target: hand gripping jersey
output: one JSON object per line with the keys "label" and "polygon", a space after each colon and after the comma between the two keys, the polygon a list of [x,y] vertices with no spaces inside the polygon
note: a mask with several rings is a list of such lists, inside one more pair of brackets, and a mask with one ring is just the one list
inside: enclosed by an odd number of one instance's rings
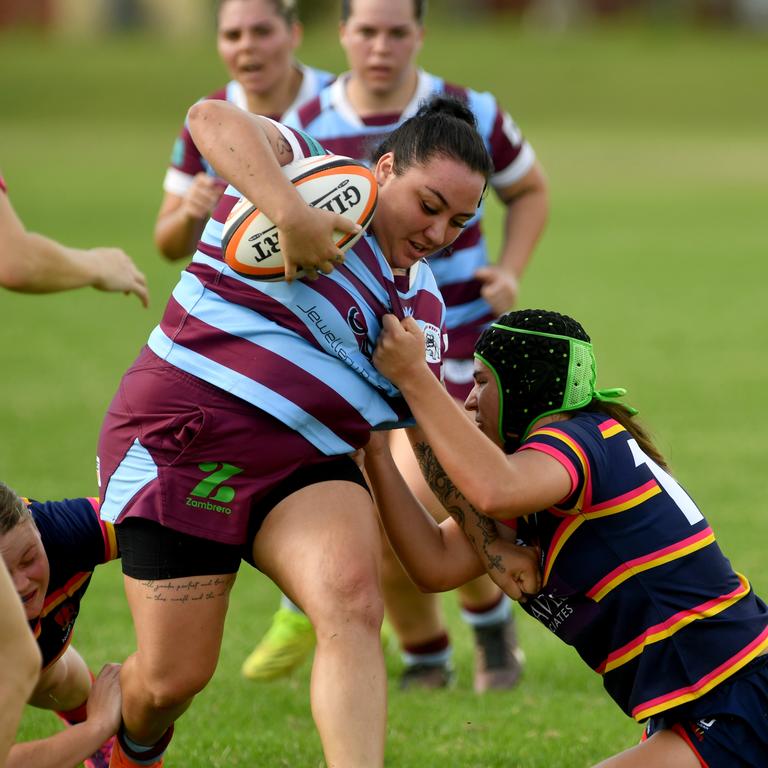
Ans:
{"label": "hand gripping jersey", "polygon": [[[164,191],[183,197],[189,189],[196,174],[205,172],[212,176],[216,176],[215,172],[199,152],[192,139],[186,122],[173,147],[170,166],[167,170],[163,185]],[[324,71],[297,64],[302,74],[302,83],[295,100],[288,110],[293,110],[313,97],[334,79],[334,75]],[[207,99],[224,100],[244,110],[248,110],[246,95],[241,84],[234,80],[205,98]],[[280,119],[281,115],[267,115],[275,119]]]}
{"label": "hand gripping jersey", "polygon": [[[415,317],[426,336],[428,362],[439,376],[443,349],[444,304],[428,265],[419,263],[403,276],[394,276],[373,235],[362,238],[346,255],[344,264],[314,281],[262,282],[237,274],[224,263],[221,251],[222,222],[241,196],[230,186],[205,227],[198,249],[173,292],[162,319],[147,341],[152,352],[171,364],[266,411],[294,429],[326,455],[345,454],[366,443],[370,429],[408,424],[409,411],[398,390],[373,367],[371,360],[384,313]],[[324,152],[320,146],[306,135],[275,123],[292,146],[295,159]]]}
{"label": "hand gripping jersey", "polygon": [[[306,131],[320,142],[328,151],[369,162],[371,153],[386,136],[417,111],[421,102],[436,94],[443,94],[464,100],[475,115],[479,131],[493,160],[495,171],[490,184],[497,189],[502,189],[521,179],[533,167],[535,154],[510,116],[502,110],[492,95],[453,85],[434,75],[419,70],[417,89],[411,101],[401,114],[381,114],[360,119],[346,97],[347,77],[341,77],[297,110],[286,112],[284,124]],[[474,345],[480,332],[493,318],[491,308],[480,295],[481,283],[474,278],[475,271],[489,263],[487,246],[481,230],[482,209],[449,248],[428,258],[447,307],[446,322],[450,341],[447,354],[450,358],[472,358]]]}
{"label": "hand gripping jersey", "polygon": [[81,600],[90,582],[92,572],[97,565],[116,559],[119,555],[113,525],[99,519],[99,502],[94,497],[44,502],[27,502],[40,535],[50,566],[50,579],[41,616],[30,623],[43,657],[43,669],[50,667],[64,652],[70,643]]}
{"label": "hand gripping jersey", "polygon": [[575,650],[602,677],[605,688],[625,713],[639,721],[705,695],[768,648],[768,610],[744,576],[734,571],[719,547],[710,526],[689,496],[666,471],[653,462],[619,423],[599,413],[581,413],[568,421],[553,423],[532,433],[520,450],[538,450],[555,458],[571,474],[572,492],[560,504],[544,512],[518,520],[518,533],[524,541],[541,541],[544,584],[540,593],[521,606]]}

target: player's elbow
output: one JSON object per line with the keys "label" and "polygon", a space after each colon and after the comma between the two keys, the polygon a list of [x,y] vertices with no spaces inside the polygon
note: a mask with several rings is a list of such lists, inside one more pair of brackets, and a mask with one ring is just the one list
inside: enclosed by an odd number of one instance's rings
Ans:
{"label": "player's elbow", "polygon": [[180,248],[167,237],[164,233],[160,231],[160,224],[155,232],[154,240],[157,250],[164,259],[170,262],[178,261],[191,255],[186,249]]}
{"label": "player's elbow", "polygon": [[197,102],[190,107],[187,113],[187,125],[193,140],[198,147],[203,143],[207,135],[211,134],[215,131],[213,124],[216,120],[216,116],[219,112],[222,102],[214,99],[206,99]]}
{"label": "player's elbow", "polygon": [[510,499],[509,489],[504,485],[496,485],[490,483],[485,485],[472,500],[472,505],[478,513],[485,517],[497,520],[505,520],[515,516],[515,512]]}
{"label": "player's elbow", "polygon": [[445,578],[440,574],[433,571],[427,574],[420,574],[417,578],[411,573],[411,578],[417,588],[421,593],[428,594],[450,591],[461,585],[453,583],[449,580]]}
{"label": "player's elbow", "polygon": [[13,291],[24,291],[34,287],[33,282],[33,272],[29,269],[27,259],[25,259],[20,249],[10,248],[8,254],[0,254],[0,286]]}

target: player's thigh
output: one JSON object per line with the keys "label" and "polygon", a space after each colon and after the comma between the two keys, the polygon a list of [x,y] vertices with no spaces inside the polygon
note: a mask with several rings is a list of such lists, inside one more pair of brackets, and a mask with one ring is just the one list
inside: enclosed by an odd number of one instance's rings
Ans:
{"label": "player's thigh", "polygon": [[191,676],[197,678],[202,685],[211,677],[217,664],[231,589],[236,577],[235,573],[197,575],[155,580],[141,580],[124,575],[125,591],[133,619],[137,642],[137,659],[143,675],[190,681]]}
{"label": "player's thigh", "polygon": [[330,480],[309,485],[293,492],[274,506],[266,517],[253,542],[253,562],[273,580],[313,618],[313,614],[328,608],[330,595],[348,595],[351,602],[366,596],[378,601],[380,589],[381,546],[378,522],[370,495],[361,484],[340,480]]}
{"label": "player's thigh", "polygon": [[647,740],[628,750],[597,764],[596,768],[700,768],[699,760],[683,739],[671,730],[663,730],[654,734]]}

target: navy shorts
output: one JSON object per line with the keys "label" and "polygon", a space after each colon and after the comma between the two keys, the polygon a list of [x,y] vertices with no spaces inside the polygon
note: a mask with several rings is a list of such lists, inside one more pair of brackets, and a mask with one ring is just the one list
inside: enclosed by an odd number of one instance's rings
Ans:
{"label": "navy shorts", "polygon": [[765,768],[768,764],[768,656],[764,655],[754,660],[732,678],[697,700],[649,719],[646,726],[646,736],[665,729],[672,730],[685,740],[704,768]]}

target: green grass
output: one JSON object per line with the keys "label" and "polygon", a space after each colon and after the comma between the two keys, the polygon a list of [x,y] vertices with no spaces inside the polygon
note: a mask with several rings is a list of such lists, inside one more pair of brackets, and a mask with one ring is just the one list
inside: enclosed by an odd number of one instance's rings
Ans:
{"label": "green grass", "polygon": [[[494,91],[531,139],[547,171],[552,187],[552,220],[525,279],[521,304],[566,310],[584,322],[596,344],[602,386],[626,385],[680,477],[715,526],[724,549],[763,594],[768,594],[763,544],[768,538],[763,436],[766,426],[763,396],[768,380],[765,346],[766,224],[768,106],[755,73],[764,69],[765,40],[729,33],[614,27],[556,36],[503,24],[488,27],[462,22],[461,26],[430,28],[423,65],[459,82]],[[0,41],[0,161],[14,204],[28,226],[76,245],[117,244],[132,254],[150,278],[153,304],[145,313],[135,300],[88,291],[43,298],[2,293],[2,375],[0,477],[22,492],[42,499],[95,493],[94,452],[100,420],[121,375],[156,322],[180,269],[156,256],[151,237],[166,160],[188,104],[223,81],[211,41],[185,47],[152,39],[119,39],[96,43],[5,35]],[[525,616],[519,623],[529,662],[525,679],[516,692],[476,697],[471,691],[471,643],[450,595],[443,600],[454,637],[459,675],[457,689],[441,694],[390,692],[389,766],[560,766],[581,768],[634,743],[639,730],[618,711],[574,654]],[[254,687],[239,679],[239,663],[268,624],[278,593],[264,577],[243,567],[234,592],[220,666],[212,683],[181,721],[168,764],[195,767],[321,765],[321,754],[308,709],[308,667],[287,682]],[[97,572],[79,621],[75,643],[94,667],[129,654],[135,643],[120,584],[119,566],[112,564]],[[317,65],[339,70],[343,61],[329,27],[308,32],[303,58]],[[36,738],[57,728],[51,715],[28,711],[21,737]],[[491,241],[498,245],[499,208],[491,205]]]}

